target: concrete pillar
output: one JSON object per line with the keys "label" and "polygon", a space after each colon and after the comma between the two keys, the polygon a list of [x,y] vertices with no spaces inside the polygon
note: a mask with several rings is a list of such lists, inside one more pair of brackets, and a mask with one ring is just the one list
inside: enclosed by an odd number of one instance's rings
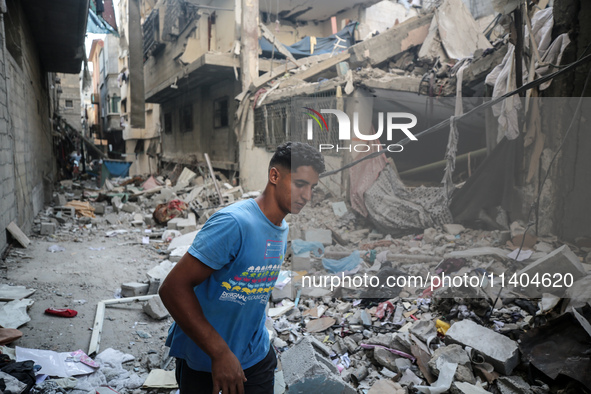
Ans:
{"label": "concrete pillar", "polygon": [[258,77],[258,56],[259,16],[259,5],[258,0],[242,0],[241,41],[241,59],[240,63],[241,67],[241,78],[243,90],[246,90],[251,84],[254,79]]}

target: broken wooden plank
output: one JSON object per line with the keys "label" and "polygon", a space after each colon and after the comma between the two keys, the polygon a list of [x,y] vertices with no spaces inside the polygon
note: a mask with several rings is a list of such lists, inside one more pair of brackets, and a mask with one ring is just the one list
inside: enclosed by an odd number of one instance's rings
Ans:
{"label": "broken wooden plank", "polygon": [[111,305],[135,302],[138,301],[147,301],[158,295],[156,294],[143,296],[122,298],[118,299],[110,299],[101,301],[97,303],[97,310],[94,323],[92,329],[92,333],[88,352],[86,353],[89,355],[98,354],[99,351],[101,335],[104,321],[105,309],[106,305]]}
{"label": "broken wooden plank", "polygon": [[6,228],[12,236],[23,248],[27,248],[28,246],[31,242],[27,236],[25,235],[14,221],[12,221]]}
{"label": "broken wooden plank", "polygon": [[206,152],[204,156],[206,160],[210,174],[212,178],[215,188],[219,198],[220,204],[221,205],[223,205],[223,197],[216,179],[209,156]]}
{"label": "broken wooden plank", "polygon": [[298,62],[288,50],[275,36],[263,23],[259,24],[263,37],[265,38],[273,45],[277,48],[278,51],[297,66],[299,67],[300,65]]}

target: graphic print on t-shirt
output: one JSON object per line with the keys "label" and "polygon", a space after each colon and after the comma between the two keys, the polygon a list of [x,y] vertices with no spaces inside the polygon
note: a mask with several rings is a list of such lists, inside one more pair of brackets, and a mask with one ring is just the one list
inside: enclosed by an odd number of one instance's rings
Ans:
{"label": "graphic print on t-shirt", "polygon": [[259,266],[250,266],[246,270],[231,277],[221,283],[221,286],[225,289],[218,300],[222,301],[229,301],[238,303],[242,305],[247,301],[258,300],[265,305],[277,279],[283,258],[283,253],[284,247],[282,241],[270,240],[266,240],[265,254],[262,260],[263,264]]}

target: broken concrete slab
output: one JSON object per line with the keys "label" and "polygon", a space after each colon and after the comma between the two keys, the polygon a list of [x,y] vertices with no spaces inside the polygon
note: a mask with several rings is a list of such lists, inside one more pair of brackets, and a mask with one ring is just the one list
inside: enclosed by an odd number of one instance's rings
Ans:
{"label": "broken concrete slab", "polygon": [[438,361],[441,358],[444,363],[454,363],[459,364],[453,379],[462,382],[475,383],[475,378],[472,370],[470,358],[468,356],[465,350],[459,344],[452,344],[450,345],[441,347],[435,350],[431,359],[428,363],[429,367],[434,374],[439,376]]}
{"label": "broken concrete slab", "polygon": [[170,251],[182,246],[192,245],[194,239],[198,232],[198,230],[183,235],[179,237],[175,237],[170,243],[167,249]]}
{"label": "broken concrete slab", "polygon": [[396,372],[398,371],[396,361],[399,357],[395,355],[386,349],[379,347],[374,348],[373,356],[377,363],[390,370]]}
{"label": "broken concrete slab", "polygon": [[143,307],[143,311],[151,317],[157,320],[161,320],[167,318],[169,315],[169,313],[164,305],[161,300],[159,296],[155,296],[149,300]]}
{"label": "broken concrete slab", "polygon": [[134,297],[148,294],[149,284],[145,283],[131,282],[121,284],[121,293],[123,297]]}
{"label": "broken concrete slab", "polygon": [[[563,279],[566,273],[571,275],[574,282],[586,276],[586,272],[578,258],[567,245],[563,245],[546,256],[539,259],[517,272],[517,276],[526,275],[531,279],[537,274],[541,281],[543,274],[550,274],[552,279],[558,273]],[[555,293],[553,287],[546,287],[530,286],[526,288],[527,295],[535,296],[545,292]]]}
{"label": "broken concrete slab", "polygon": [[463,382],[455,382],[452,386],[452,391],[454,386],[463,394],[489,394],[489,391],[487,391],[481,387],[469,383]]}
{"label": "broken concrete slab", "polygon": [[34,300],[26,298],[28,299],[16,300],[0,304],[0,327],[16,329],[31,320],[26,311],[33,305]]}
{"label": "broken concrete slab", "polygon": [[311,333],[320,332],[324,331],[336,323],[336,319],[329,317],[323,317],[318,319],[312,320],[306,324],[306,328],[307,332]]}
{"label": "broken concrete slab", "polygon": [[0,284],[0,301],[9,301],[21,299],[28,297],[33,294],[37,290],[28,288],[24,286],[13,286],[6,284]]}
{"label": "broken concrete slab", "polygon": [[337,368],[332,364],[331,360],[320,354],[316,345],[317,340],[309,336],[304,338],[291,348],[280,355],[281,362],[284,374],[284,380],[287,387],[287,393],[319,392],[325,394],[355,394],[356,390],[341,379]]}
{"label": "broken concrete slab", "polygon": [[383,379],[374,383],[371,387],[367,394],[406,394],[407,392],[400,384],[396,383],[391,380],[387,379]]}
{"label": "broken concrete slab", "polygon": [[427,36],[433,15],[432,13],[407,20],[393,27],[377,36],[357,44],[348,49],[351,54],[349,61],[351,68],[355,68],[369,61],[371,66],[375,66],[386,61],[394,56],[411,48],[422,44]]}
{"label": "broken concrete slab", "polygon": [[473,348],[482,354],[487,362],[491,363],[495,369],[505,375],[509,375],[517,365],[519,361],[519,350],[516,342],[503,335],[497,333],[470,320],[463,320],[453,324],[446,334],[446,341],[452,343],[456,343]]}
{"label": "broken concrete slab", "polygon": [[9,223],[9,224],[6,228],[6,229],[11,235],[23,248],[27,248],[31,242],[27,236],[25,235],[14,221],[13,221]]}
{"label": "broken concrete slab", "polygon": [[433,321],[427,320],[419,320],[414,323],[410,328],[410,332],[415,335],[422,341],[428,344],[437,336],[437,330]]}
{"label": "broken concrete slab", "polygon": [[492,255],[500,257],[506,260],[508,253],[506,250],[500,248],[490,247],[481,247],[479,248],[475,248],[458,251],[451,252],[444,255],[444,258],[456,258],[461,257],[468,258],[480,256]]}

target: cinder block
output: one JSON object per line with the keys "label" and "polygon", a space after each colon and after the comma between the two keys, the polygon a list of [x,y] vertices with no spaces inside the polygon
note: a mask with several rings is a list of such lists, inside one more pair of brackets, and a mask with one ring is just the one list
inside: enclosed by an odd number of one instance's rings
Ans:
{"label": "cinder block", "polygon": [[510,375],[519,362],[519,350],[516,342],[503,335],[497,333],[470,320],[465,320],[454,323],[446,333],[446,342],[457,343],[463,346],[468,346],[482,353],[486,361],[490,363],[499,372],[505,375]]}
{"label": "cinder block", "polygon": [[321,354],[327,351],[326,347],[312,336],[308,336],[303,338],[300,342],[284,352],[281,356],[281,362],[288,394],[314,392],[326,394],[355,394],[356,390],[345,382],[341,378],[337,369],[325,355]]}
{"label": "cinder block", "polygon": [[72,218],[75,218],[76,216],[76,208],[72,207],[54,207],[53,209],[53,213],[54,211],[57,215],[60,211],[61,212],[63,216],[68,216]]}
{"label": "cinder block", "polygon": [[332,243],[332,231],[325,229],[312,229],[305,232],[305,240],[311,242],[319,242],[326,246],[331,245]]}
{"label": "cinder block", "polygon": [[146,283],[131,282],[125,283],[121,285],[121,292],[123,297],[132,297],[146,295],[148,292],[149,286],[150,285]]}
{"label": "cinder block", "polygon": [[40,234],[43,235],[50,235],[55,233],[57,227],[55,223],[49,222],[43,222],[41,223]]}
{"label": "cinder block", "polygon": [[143,307],[143,311],[151,317],[157,320],[161,320],[166,318],[170,315],[167,310],[163,304],[159,296],[155,296],[148,301]]}

